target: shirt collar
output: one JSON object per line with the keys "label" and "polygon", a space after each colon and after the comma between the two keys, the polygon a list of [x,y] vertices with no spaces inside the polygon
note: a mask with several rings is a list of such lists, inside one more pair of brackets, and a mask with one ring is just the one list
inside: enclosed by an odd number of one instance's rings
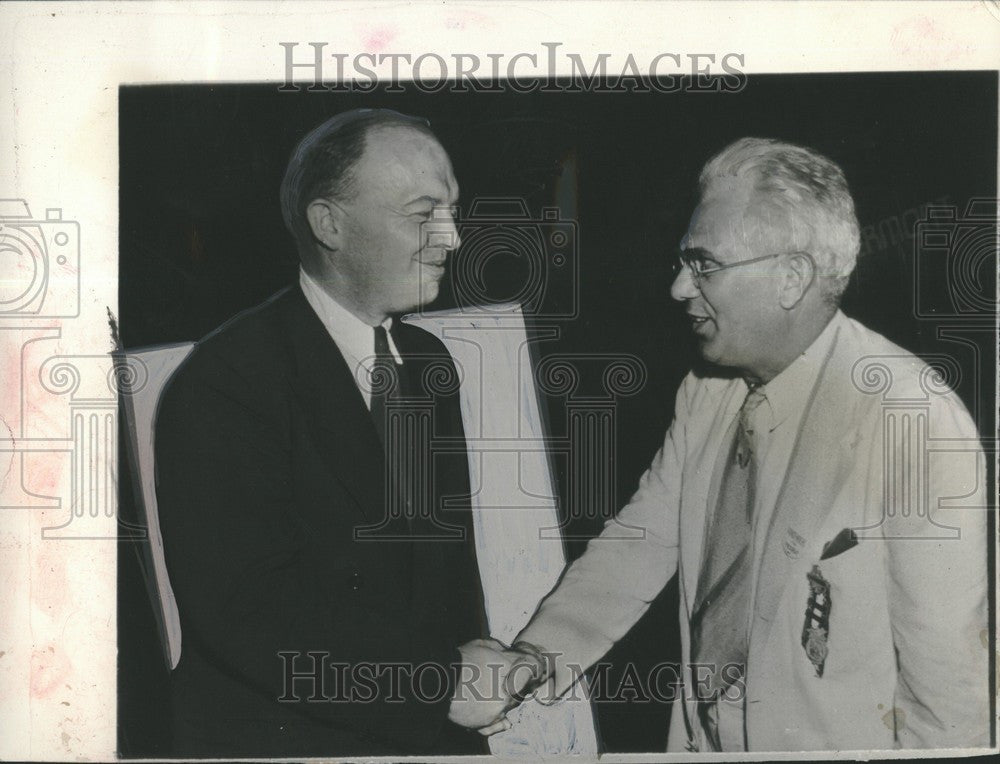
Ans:
{"label": "shirt collar", "polygon": [[[313,309],[334,341],[353,367],[362,362],[370,363],[374,356],[374,329],[336,301],[321,285],[317,280],[300,268],[300,285],[307,301]],[[390,349],[397,363],[403,363],[390,332],[393,320],[390,316],[381,324],[386,330]]]}
{"label": "shirt collar", "polygon": [[812,344],[787,367],[761,388],[766,398],[758,409],[762,415],[769,418],[768,430],[773,431],[794,412],[801,412],[805,407],[812,390],[818,380],[819,372],[832,344],[838,328],[843,319],[843,314],[838,310],[834,316]]}

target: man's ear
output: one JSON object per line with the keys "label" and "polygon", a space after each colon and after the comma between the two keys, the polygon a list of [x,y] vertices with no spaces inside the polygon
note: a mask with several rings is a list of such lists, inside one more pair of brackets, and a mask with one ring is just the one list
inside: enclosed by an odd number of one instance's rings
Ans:
{"label": "man's ear", "polygon": [[788,255],[785,273],[782,281],[779,301],[782,307],[787,310],[794,308],[803,298],[816,279],[816,267],[813,258],[806,252]]}
{"label": "man's ear", "polygon": [[328,250],[336,251],[342,248],[345,217],[343,209],[334,201],[323,198],[318,198],[309,203],[306,209],[306,216],[314,238]]}

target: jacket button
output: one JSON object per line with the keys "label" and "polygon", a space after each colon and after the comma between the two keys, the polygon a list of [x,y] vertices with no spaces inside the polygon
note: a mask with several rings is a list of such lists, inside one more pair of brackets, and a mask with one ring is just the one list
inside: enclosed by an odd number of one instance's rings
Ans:
{"label": "jacket button", "polygon": [[349,577],[348,582],[350,587],[353,591],[357,591],[361,589],[363,585],[363,579],[360,573],[355,572]]}

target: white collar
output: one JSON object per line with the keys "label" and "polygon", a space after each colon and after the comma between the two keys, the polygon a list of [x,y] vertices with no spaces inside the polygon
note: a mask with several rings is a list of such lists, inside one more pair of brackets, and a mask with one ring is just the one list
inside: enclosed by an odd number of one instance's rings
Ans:
{"label": "white collar", "polygon": [[[317,280],[300,268],[300,285],[305,297],[352,368],[355,373],[358,365],[370,366],[375,354],[374,339],[374,329],[344,307],[327,292]],[[390,349],[396,362],[402,364],[402,359],[390,333],[393,319],[389,316],[381,324],[386,330]]]}
{"label": "white collar", "polygon": [[819,372],[833,342],[839,327],[844,321],[844,315],[838,310],[823,330],[804,352],[795,358],[792,363],[761,388],[766,397],[766,405],[760,407],[770,414],[769,430],[773,431],[779,425],[794,411],[803,410],[814,386],[818,380]]}

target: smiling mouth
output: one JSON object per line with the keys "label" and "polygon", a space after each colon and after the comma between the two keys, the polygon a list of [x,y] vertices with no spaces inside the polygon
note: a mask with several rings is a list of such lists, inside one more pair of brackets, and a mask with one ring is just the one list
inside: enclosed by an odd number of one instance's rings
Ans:
{"label": "smiling mouth", "polygon": [[423,278],[436,282],[440,282],[446,273],[445,260],[439,261],[419,261],[420,272],[423,274]]}

